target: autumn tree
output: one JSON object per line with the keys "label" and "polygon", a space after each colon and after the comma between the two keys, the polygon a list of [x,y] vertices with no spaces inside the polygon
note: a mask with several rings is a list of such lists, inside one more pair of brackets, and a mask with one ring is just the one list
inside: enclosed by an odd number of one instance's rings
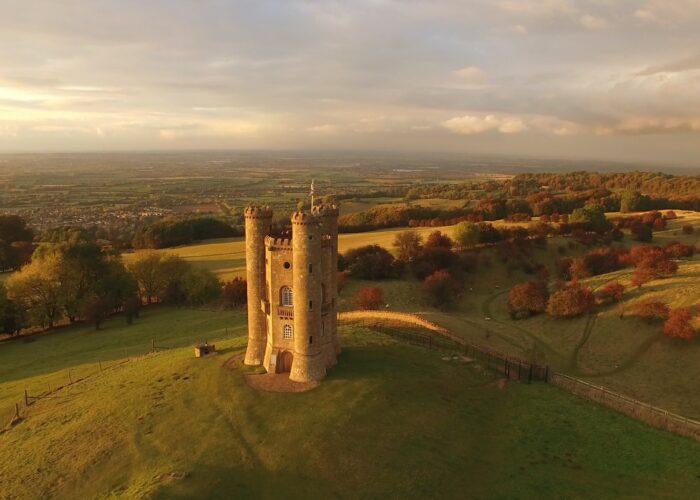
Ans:
{"label": "autumn tree", "polygon": [[224,284],[222,294],[224,307],[228,309],[238,308],[247,304],[247,281],[240,277],[237,277],[232,280]]}
{"label": "autumn tree", "polygon": [[357,293],[356,300],[357,305],[360,309],[367,310],[375,310],[384,305],[384,292],[382,288],[378,287],[369,287],[362,289]]}
{"label": "autumn tree", "polygon": [[420,253],[422,246],[422,238],[420,234],[415,231],[410,230],[397,233],[395,238],[393,244],[397,251],[398,258],[406,262],[410,262]]}
{"label": "autumn tree", "polygon": [[24,315],[22,310],[19,305],[8,298],[6,289],[4,285],[0,284],[0,333],[12,335],[18,334],[20,330],[24,327]]}
{"label": "autumn tree", "polygon": [[596,294],[600,302],[604,304],[608,304],[614,302],[621,302],[623,299],[625,290],[625,286],[615,280],[603,286]]}
{"label": "autumn tree", "polygon": [[547,307],[547,312],[550,316],[568,318],[579,316],[589,312],[593,309],[594,301],[593,295],[590,289],[575,280],[563,288],[555,292],[550,296]]}
{"label": "autumn tree", "polygon": [[452,249],[454,245],[454,241],[450,237],[438,230],[430,233],[427,238],[424,246],[427,248],[443,248],[448,250]]}
{"label": "autumn tree", "polygon": [[191,305],[202,305],[213,301],[217,299],[221,296],[222,290],[221,284],[217,277],[209,270],[190,267],[182,276],[181,285],[184,295],[185,302]]}
{"label": "autumn tree", "polygon": [[691,322],[692,316],[692,308],[684,307],[669,310],[668,318],[665,322],[663,332],[665,336],[687,340],[693,339],[697,333]]}
{"label": "autumn tree", "polygon": [[663,321],[668,317],[669,311],[669,306],[662,302],[653,300],[644,300],[633,305],[633,315],[634,315],[642,319],[646,322],[650,324],[656,321]]}
{"label": "autumn tree", "polygon": [[508,301],[511,317],[516,318],[520,318],[525,317],[545,311],[546,309],[549,296],[547,289],[543,282],[535,282],[532,281],[516,285],[509,290]]}
{"label": "autumn tree", "polygon": [[182,278],[189,268],[189,264],[176,255],[152,251],[138,252],[127,264],[127,268],[138,284],[140,298],[149,304],[155,301],[170,299],[171,302],[180,300],[183,295],[180,285]]}
{"label": "autumn tree", "polygon": [[62,286],[60,278],[62,274],[62,263],[58,255],[52,255],[40,260],[36,260],[25,266],[18,272],[10,276],[6,283],[8,298],[18,305],[27,314],[30,324],[52,327],[61,317],[62,307]]}
{"label": "autumn tree", "polygon": [[448,309],[453,306],[459,297],[462,290],[462,283],[448,272],[444,270],[438,270],[433,273],[424,280],[423,286],[427,296],[428,302],[432,305],[443,310]]}

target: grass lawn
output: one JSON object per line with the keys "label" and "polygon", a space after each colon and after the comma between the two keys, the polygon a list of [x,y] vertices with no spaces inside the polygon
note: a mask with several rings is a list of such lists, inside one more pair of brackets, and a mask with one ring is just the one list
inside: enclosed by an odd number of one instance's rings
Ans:
{"label": "grass lawn", "polygon": [[67,368],[71,368],[71,378],[77,378],[99,371],[98,361],[106,367],[130,356],[138,356],[150,351],[152,339],[159,347],[175,347],[190,346],[205,340],[210,341],[230,335],[243,335],[246,331],[246,316],[241,312],[213,311],[168,308],[157,306],[142,309],[140,318],[128,327],[121,316],[107,320],[98,332],[92,326],[83,325],[61,328],[45,334],[17,338],[0,343],[0,423],[5,423],[7,414],[12,412],[15,402],[23,398],[24,390],[28,388],[29,394],[39,394],[47,390],[50,383],[54,387],[65,384],[68,380]]}
{"label": "grass lawn", "polygon": [[[165,351],[133,361],[72,386],[31,406],[26,420],[0,436],[1,485],[3,494],[11,498],[103,498],[117,496],[129,498],[326,498],[331,497],[470,498],[680,498],[700,487],[698,443],[654,429],[544,384],[500,384],[493,374],[472,363],[442,359],[445,353],[412,346],[365,329],[345,327],[341,330],[344,348],[337,365],[318,388],[303,394],[258,393],[245,383],[242,370],[226,368],[226,361],[244,350],[244,336],[218,340],[221,356],[195,360],[189,347]],[[146,315],[141,322],[153,330],[172,325],[169,313]],[[112,325],[112,336],[128,335],[128,327]],[[27,345],[23,356],[31,358],[40,341]],[[65,355],[62,370],[74,365],[71,355]],[[212,325],[225,323],[216,314],[212,313]],[[55,337],[73,345],[67,333]]]}

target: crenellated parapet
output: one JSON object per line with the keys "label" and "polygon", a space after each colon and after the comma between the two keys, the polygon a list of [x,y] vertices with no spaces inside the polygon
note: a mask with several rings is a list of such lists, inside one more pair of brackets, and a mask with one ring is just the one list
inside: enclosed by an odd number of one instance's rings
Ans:
{"label": "crenellated parapet", "polygon": [[317,205],[312,208],[312,214],[323,217],[339,217],[339,208],[337,204],[331,203],[325,203],[323,204]]}
{"label": "crenellated parapet", "polygon": [[266,206],[249,205],[244,210],[244,217],[251,219],[265,219],[272,218],[273,214],[272,207]]}
{"label": "crenellated parapet", "polygon": [[292,250],[292,239],[288,238],[267,236],[264,241],[267,249],[271,251],[280,250]]}
{"label": "crenellated parapet", "polygon": [[291,221],[292,225],[308,225],[319,224],[319,220],[318,216],[314,212],[313,208],[311,213],[304,211],[297,211],[293,213],[291,217]]}

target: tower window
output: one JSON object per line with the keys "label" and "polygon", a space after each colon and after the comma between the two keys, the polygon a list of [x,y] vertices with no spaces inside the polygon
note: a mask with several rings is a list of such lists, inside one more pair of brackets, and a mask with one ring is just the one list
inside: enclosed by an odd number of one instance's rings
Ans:
{"label": "tower window", "polygon": [[309,344],[313,344],[313,336],[309,336]]}
{"label": "tower window", "polygon": [[312,264],[309,264],[309,272],[311,275],[312,271]]}
{"label": "tower window", "polygon": [[309,302],[309,310],[312,310],[313,308],[313,302],[311,299]]}
{"label": "tower window", "polygon": [[287,286],[283,286],[281,290],[281,302],[282,306],[287,307],[293,307],[293,292],[291,288]]}
{"label": "tower window", "polygon": [[313,239],[313,235],[309,235],[309,240],[312,240]]}
{"label": "tower window", "polygon": [[286,324],[285,324],[283,328],[283,338],[286,339],[292,339],[293,337],[293,329],[292,325]]}
{"label": "tower window", "polygon": [[284,262],[283,266],[285,270],[286,269],[290,269],[291,265],[289,262]]}

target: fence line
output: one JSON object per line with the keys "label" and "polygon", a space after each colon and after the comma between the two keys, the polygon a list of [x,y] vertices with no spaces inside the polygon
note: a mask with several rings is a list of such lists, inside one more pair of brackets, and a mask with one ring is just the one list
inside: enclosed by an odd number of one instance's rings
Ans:
{"label": "fence line", "polygon": [[[425,347],[448,349],[456,351],[469,360],[477,360],[486,366],[502,374],[506,378],[529,383],[533,381],[546,381],[549,367],[532,363],[483,346],[471,343],[446,329],[414,314],[385,311],[352,311],[338,314],[338,321],[350,322],[377,329],[387,334],[405,339],[412,343],[421,345]],[[430,330],[433,333],[423,333],[401,330],[377,324],[377,320],[382,321],[386,320],[400,322]]]}
{"label": "fence line", "polygon": [[[507,378],[526,382],[541,381],[550,383],[575,395],[600,404],[650,425],[673,433],[700,441],[700,422],[593,384],[584,380],[561,373],[550,371],[549,367],[531,363],[484,346],[470,343],[446,329],[414,314],[385,311],[352,311],[338,314],[339,321],[353,322],[374,328],[389,334],[407,339],[411,342],[429,347],[440,347],[462,351],[464,356],[480,360],[489,367],[501,373]],[[442,337],[438,340],[434,335],[400,330],[377,325],[376,320],[391,320],[425,328]]]}
{"label": "fence line", "polygon": [[700,441],[700,422],[638,400],[630,397],[590,383],[584,380],[560,373],[551,373],[548,382],[564,389],[573,394],[590,400],[627,415],[654,427],[660,428],[674,433]]}

